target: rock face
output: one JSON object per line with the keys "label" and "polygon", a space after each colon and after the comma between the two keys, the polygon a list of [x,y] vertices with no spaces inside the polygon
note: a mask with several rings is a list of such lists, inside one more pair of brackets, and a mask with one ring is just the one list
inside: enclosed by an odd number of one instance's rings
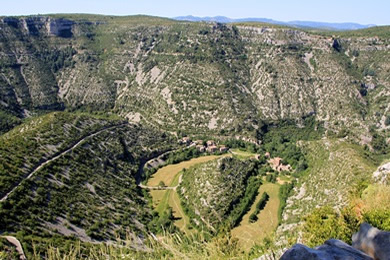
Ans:
{"label": "rock face", "polygon": [[372,257],[377,260],[390,260],[390,232],[385,232],[373,227],[367,223],[363,223],[360,227],[359,232],[355,233],[352,238],[353,242],[353,247],[363,251]]}
{"label": "rock face", "polygon": [[49,24],[49,31],[50,35],[53,35],[59,37],[68,38],[72,37],[73,33],[72,32],[72,26],[76,23],[72,21],[67,19],[50,19]]}
{"label": "rock face", "polygon": [[378,170],[373,173],[373,177],[375,181],[381,183],[381,184],[385,184],[389,182],[388,180],[389,180],[388,176],[390,173],[390,162],[379,167]]}
{"label": "rock face", "polygon": [[25,32],[29,35],[34,35],[36,36],[41,34],[46,35],[55,36],[65,38],[69,38],[73,36],[72,28],[75,23],[74,21],[68,19],[37,16],[30,17],[24,18],[5,17],[2,22],[10,26],[16,28],[24,28]]}
{"label": "rock face", "polygon": [[320,246],[313,249],[310,248],[301,244],[297,244],[283,254],[281,260],[336,260],[368,260],[372,259],[371,257],[358,250],[339,240],[331,239],[327,241],[326,240],[325,244]]}
{"label": "rock face", "polygon": [[[161,18],[141,17],[69,16],[52,16],[6,17],[0,20],[0,50],[0,63],[3,64],[0,79],[0,108],[22,116],[20,111],[46,108],[59,103],[70,109],[87,108],[106,110],[114,109],[120,116],[137,115],[133,120],[160,126],[166,130],[180,129],[197,134],[201,132],[218,134],[221,129],[230,133],[249,133],[246,137],[255,139],[260,120],[296,120],[298,124],[305,118],[312,116],[329,130],[336,132],[347,129],[359,138],[367,139],[369,126],[374,124],[380,129],[386,128],[383,117],[390,108],[389,81],[390,38],[386,33],[387,28],[380,28],[381,37],[371,38],[372,32],[362,32],[357,36],[347,38],[343,35],[325,36],[289,28],[275,28],[271,26],[237,26],[218,24],[197,24],[177,22]],[[46,40],[37,41],[37,37]]]}
{"label": "rock face", "polygon": [[363,259],[386,260],[390,260],[390,232],[385,232],[373,227],[367,223],[363,223],[360,227],[359,232],[355,233],[352,238],[353,244],[351,246],[339,240],[333,239],[327,240],[324,244],[313,249],[301,244],[297,244],[285,252],[281,258],[281,260],[299,260],[303,259],[308,260],[323,260],[350,259],[356,260]]}

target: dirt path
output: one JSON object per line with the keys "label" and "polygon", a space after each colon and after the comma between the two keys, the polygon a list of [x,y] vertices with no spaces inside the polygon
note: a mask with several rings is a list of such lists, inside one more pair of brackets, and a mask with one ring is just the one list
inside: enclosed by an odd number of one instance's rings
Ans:
{"label": "dirt path", "polygon": [[123,124],[106,127],[81,139],[75,144],[52,158],[47,160],[39,165],[25,178],[18,183],[13,189],[0,199],[0,202],[6,201],[8,197],[20,186],[23,181],[31,178],[32,176],[46,165],[56,160],[62,156],[63,155],[70,152],[76,148],[86,140],[95,136],[101,133],[102,132],[115,128],[127,125],[127,123]]}
{"label": "dirt path", "polygon": [[[138,185],[140,188],[154,190],[174,190],[176,191],[178,186],[180,185],[182,181],[182,177],[183,175],[181,174],[178,179],[178,181],[177,185],[173,186],[149,186],[141,184]],[[171,185],[173,184],[172,182]]]}
{"label": "dirt path", "polygon": [[16,248],[16,250],[19,254],[21,260],[26,260],[26,257],[23,250],[22,246],[20,242],[16,237],[10,236],[0,236],[4,238],[9,242],[12,243]]}

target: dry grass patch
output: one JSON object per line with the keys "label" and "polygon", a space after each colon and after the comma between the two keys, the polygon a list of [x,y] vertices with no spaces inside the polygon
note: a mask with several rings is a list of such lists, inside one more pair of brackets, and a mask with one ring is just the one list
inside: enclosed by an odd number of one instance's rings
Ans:
{"label": "dry grass patch", "polygon": [[228,156],[226,155],[219,156],[215,155],[211,155],[209,156],[204,156],[196,158],[176,164],[169,165],[162,168],[157,171],[149,180],[147,184],[147,186],[158,186],[161,180],[162,181],[168,186],[170,186],[173,181],[175,177],[179,172],[185,168],[187,169],[192,166],[197,164],[202,163],[219,158],[223,156]]}
{"label": "dry grass patch", "polygon": [[239,149],[231,149],[231,153],[236,156],[240,159],[243,159],[254,158],[257,154],[249,152],[250,151],[243,151]]}
{"label": "dry grass patch", "polygon": [[[277,228],[278,222],[278,210],[280,201],[278,196],[280,185],[271,183],[267,183],[260,186],[258,195],[250,210],[244,216],[239,226],[233,229],[232,232],[233,237],[238,238],[240,244],[243,248],[249,250],[255,243],[260,244],[265,237],[269,235]],[[254,223],[249,223],[249,217],[255,210],[256,205],[259,200],[264,192],[267,192],[270,197],[264,209],[260,212],[258,216],[258,220]]]}
{"label": "dry grass patch", "polygon": [[153,205],[154,208],[156,208],[161,202],[164,196],[167,191],[168,190],[151,190],[150,193],[152,197]]}

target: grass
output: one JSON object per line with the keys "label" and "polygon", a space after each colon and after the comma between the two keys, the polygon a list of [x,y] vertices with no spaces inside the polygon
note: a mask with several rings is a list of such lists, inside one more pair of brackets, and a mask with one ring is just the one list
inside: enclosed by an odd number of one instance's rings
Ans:
{"label": "grass", "polygon": [[176,175],[171,183],[171,186],[174,187],[178,185],[179,183],[180,176],[184,173],[180,171],[177,175],[176,173]]}
{"label": "grass", "polygon": [[169,206],[172,208],[174,217],[175,217],[175,225],[181,230],[187,233],[188,233],[191,231],[187,229],[187,224],[189,224],[189,218],[184,212],[181,206],[180,199],[178,195],[175,191],[171,190],[168,191],[169,195]]}
{"label": "grass", "polygon": [[70,246],[67,251],[59,251],[56,247],[52,246],[41,252],[35,252],[29,259],[37,260],[43,258],[49,260],[65,260],[88,259],[149,259],[159,259],[163,260],[180,259],[238,259],[253,259],[259,256],[259,254],[253,253],[243,252],[231,237],[225,234],[208,242],[202,234],[194,234],[188,235],[176,233],[166,235],[157,239],[157,238],[149,234],[145,239],[145,245],[144,250],[135,250],[133,246],[140,242],[130,236],[126,241],[121,241],[117,243],[103,243],[90,245],[86,249],[82,243],[76,243]]}
{"label": "grass", "polygon": [[290,176],[280,175],[281,176],[277,177],[277,182],[282,185],[287,182],[288,183],[292,181],[294,179]]}
{"label": "grass", "polygon": [[[237,238],[239,240],[239,244],[245,249],[250,249],[255,243],[260,244],[265,237],[271,235],[276,228],[278,224],[278,208],[280,202],[278,196],[279,189],[279,185],[271,183],[266,183],[260,186],[258,195],[250,210],[245,214],[239,226],[232,230],[232,236]],[[258,220],[254,223],[249,223],[249,217],[255,210],[256,205],[259,200],[264,192],[266,192],[269,194],[270,198],[265,207],[258,215]]]}
{"label": "grass", "polygon": [[203,163],[212,160],[216,159],[221,157],[222,156],[211,155],[209,156],[205,156],[196,158],[176,164],[169,165],[162,168],[157,171],[149,180],[147,184],[147,186],[158,186],[159,182],[162,181],[168,186],[172,185],[172,183],[178,173],[184,169],[188,169],[190,167],[199,163]]}
{"label": "grass", "polygon": [[[157,195],[156,200],[158,200],[160,201],[156,208],[156,211],[160,214],[161,214],[167,209],[169,204],[169,200],[170,194],[172,190],[166,190],[162,193],[154,194],[155,195]],[[154,201],[155,197],[153,197],[153,202]],[[152,197],[153,195],[153,193],[152,192]]]}
{"label": "grass", "polygon": [[251,158],[255,157],[256,154],[254,153],[250,153],[252,152],[245,151],[238,149],[231,149],[232,154],[238,158],[240,159],[244,159]]}
{"label": "grass", "polygon": [[175,220],[174,225],[184,232],[188,233],[187,225],[189,222],[189,218],[185,214],[181,206],[179,197],[177,193],[173,190],[152,190],[151,193],[153,200],[153,206],[160,215],[168,208],[168,206],[172,208]]}
{"label": "grass", "polygon": [[168,190],[151,190],[150,193],[153,199],[153,207],[156,208],[160,203],[164,197],[164,196],[167,191]]}

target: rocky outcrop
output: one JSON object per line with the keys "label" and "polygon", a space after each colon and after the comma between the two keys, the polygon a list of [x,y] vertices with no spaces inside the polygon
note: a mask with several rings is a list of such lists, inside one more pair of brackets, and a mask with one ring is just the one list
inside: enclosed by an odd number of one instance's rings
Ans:
{"label": "rocky outcrop", "polygon": [[385,260],[390,260],[390,232],[385,232],[373,227],[367,223],[363,223],[360,227],[359,232],[355,233],[352,238],[353,242],[352,246],[349,245],[339,240],[333,239],[327,240],[323,245],[313,248],[313,249],[301,244],[297,244],[285,252],[281,258],[281,260],[299,260],[303,259],[308,260],[330,260],[345,259],[358,260],[362,259]]}
{"label": "rocky outcrop", "polygon": [[47,17],[39,16],[30,16],[32,17],[21,18],[7,17],[3,18],[2,22],[7,25],[16,28],[22,28],[29,35],[44,35],[55,36],[65,38],[70,38],[73,34],[72,30],[75,23],[74,21],[68,19]]}
{"label": "rocky outcrop", "polygon": [[374,180],[379,183],[384,184],[389,183],[389,179],[388,177],[390,174],[390,162],[378,167],[377,171],[374,172],[373,175]]}
{"label": "rocky outcrop", "polygon": [[72,32],[72,28],[75,23],[75,22],[72,21],[67,19],[50,19],[48,25],[48,30],[50,34],[50,35],[54,35],[58,37],[68,38],[72,37],[73,33]]}
{"label": "rocky outcrop", "polygon": [[340,39],[334,39],[332,46],[336,51],[341,52],[343,50]]}
{"label": "rocky outcrop", "polygon": [[[390,38],[382,36],[371,39],[369,32],[361,33],[363,37],[324,36],[295,29],[260,27],[235,27],[228,25],[204,24],[184,24],[177,22],[155,22],[160,18],[112,17],[82,15],[72,16],[48,16],[4,17],[0,23],[0,38],[4,38],[0,64],[10,64],[2,74],[10,80],[10,84],[0,83],[0,88],[20,89],[19,79],[25,78],[26,93],[31,93],[32,85],[37,91],[33,94],[39,99],[39,93],[58,85],[51,93],[53,99],[59,99],[69,108],[92,107],[102,109],[115,109],[120,116],[136,115],[134,121],[158,125],[168,130],[181,129],[189,133],[207,132],[216,135],[221,131],[247,137],[257,143],[256,129],[262,127],[259,120],[272,121],[287,120],[301,127],[304,119],[311,116],[327,129],[336,133],[342,130],[347,130],[368,144],[371,139],[368,126],[378,124],[378,130],[386,128],[383,117],[390,108],[389,83],[387,77],[390,43]],[[70,59],[57,52],[70,45],[77,53]],[[35,41],[35,36],[63,37],[60,45],[55,41]],[[47,80],[50,71],[43,67],[55,68],[54,78],[49,75],[50,85]],[[23,64],[24,77],[14,68]],[[16,46],[12,39],[19,39],[20,35],[26,36]],[[0,94],[1,101],[8,104],[8,100]],[[377,29],[386,33],[386,28]],[[70,66],[56,66],[66,63]],[[23,105],[21,109],[31,109]]]}
{"label": "rocky outcrop", "polygon": [[301,244],[296,244],[290,249],[285,252],[281,258],[281,260],[334,260],[339,259],[362,260],[372,260],[372,258],[364,253],[358,250],[339,240],[331,239],[327,241],[326,240],[325,244],[320,246],[313,249]]}
{"label": "rocky outcrop", "polygon": [[364,252],[372,257],[376,260],[390,260],[390,232],[382,231],[364,222],[360,227],[360,231],[353,235],[352,239],[353,241],[353,247],[358,249]]}

